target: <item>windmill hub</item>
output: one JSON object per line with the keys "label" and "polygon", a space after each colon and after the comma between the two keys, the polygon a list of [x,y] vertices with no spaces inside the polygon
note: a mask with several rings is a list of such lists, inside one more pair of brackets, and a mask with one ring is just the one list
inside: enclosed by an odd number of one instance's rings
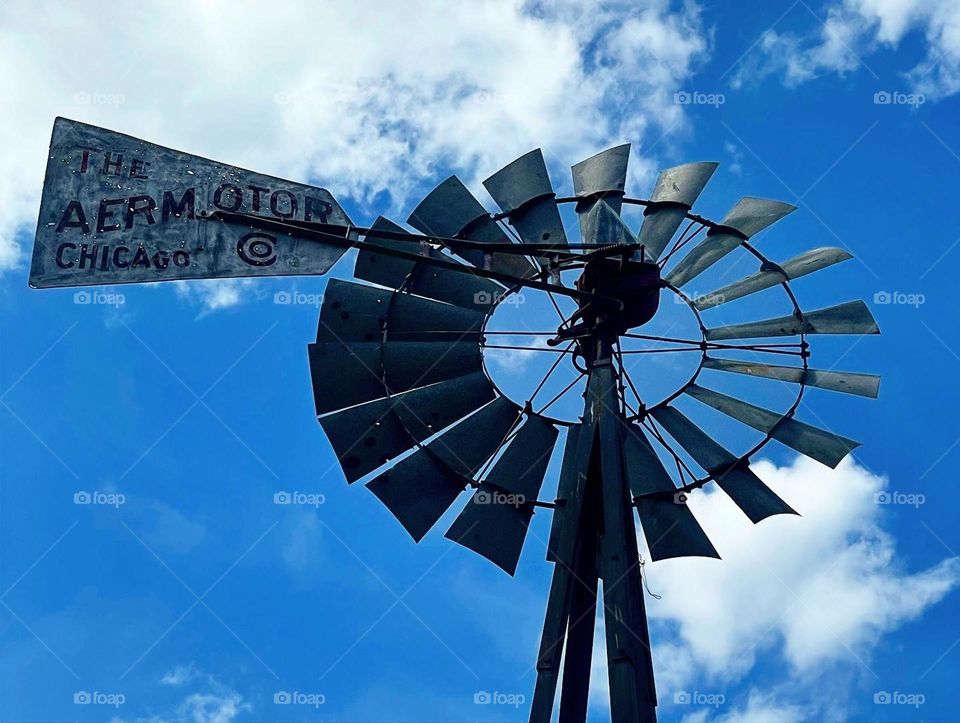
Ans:
{"label": "windmill hub", "polygon": [[595,295],[591,300],[582,302],[576,316],[578,322],[559,329],[556,337],[547,342],[552,346],[573,338],[591,337],[612,338],[649,322],[655,315],[659,307],[660,292],[663,287],[658,264],[634,259],[597,258],[588,263],[576,284],[578,289]]}

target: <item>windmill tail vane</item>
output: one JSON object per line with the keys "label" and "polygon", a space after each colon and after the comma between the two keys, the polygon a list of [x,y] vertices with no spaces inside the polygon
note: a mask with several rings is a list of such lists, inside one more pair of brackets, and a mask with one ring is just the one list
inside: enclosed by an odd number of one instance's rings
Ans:
{"label": "windmill tail vane", "polygon": [[[779,201],[744,197],[718,222],[692,211],[718,165],[694,162],[661,171],[649,199],[629,197],[625,189],[630,145],[613,147],[572,166],[572,197],[557,196],[540,149],[526,153],[482,183],[500,210],[491,214],[455,175],[443,181],[411,211],[405,227],[381,216],[368,226],[356,226],[329,192],[194,156],[97,127],[59,118],[54,125],[30,274],[30,286],[44,288],[192,279],[326,274],[348,249],[357,249],[352,280],[330,278],[308,354],[316,414],[349,484],[362,480],[416,542],[422,540],[466,491],[469,498],[444,535],[515,575],[535,511],[552,514],[546,557],[553,565],[530,712],[530,723],[549,723],[558,704],[563,723],[586,720],[596,614],[603,613],[612,721],[656,721],[657,701],[634,514],[636,510],[651,560],[720,556],[687,504],[688,496],[713,483],[753,522],[796,512],[750,469],[750,459],[772,439],[833,468],[859,443],[795,418],[808,387],[876,398],[878,376],[810,367],[811,337],[821,334],[869,335],[880,331],[863,301],[850,301],[811,311],[801,309],[791,282],[852,258],[843,248],[817,248],[776,263],[759,251],[754,238],[796,209]],[[485,366],[485,352],[513,347],[554,353],[554,364],[528,397],[515,399],[500,389]],[[630,376],[629,354],[682,353],[698,361],[691,379],[662,400],[648,399]],[[504,332],[490,324],[496,307],[522,290],[546,294],[559,314],[559,325],[544,331]],[[778,287],[783,291],[788,313],[732,324],[709,322],[717,308]],[[713,388],[727,381],[745,384],[764,380],[790,388],[796,395],[786,411],[775,411]],[[724,415],[761,437],[750,449],[737,455],[693,419],[689,409]],[[689,339],[638,332],[660,314],[663,296],[671,296],[690,309],[699,332]],[[702,295],[683,291],[733,252],[753,260],[756,271]],[[576,419],[562,419],[550,409],[579,384],[584,405]],[[546,382],[566,361],[576,378],[549,401],[544,401]],[[560,448],[556,496],[541,499],[551,460]],[[499,337],[526,333],[542,344],[527,348],[498,343]],[[643,221],[635,232],[622,216],[626,206],[642,207]],[[568,240],[562,208],[576,214],[579,238]]]}

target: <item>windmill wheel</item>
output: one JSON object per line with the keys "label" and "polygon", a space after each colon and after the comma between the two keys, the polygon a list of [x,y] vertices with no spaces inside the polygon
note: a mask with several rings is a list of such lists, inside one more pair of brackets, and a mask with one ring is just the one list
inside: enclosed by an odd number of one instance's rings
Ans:
{"label": "windmill wheel", "polygon": [[[649,200],[625,196],[629,145],[612,148],[573,166],[573,197],[557,198],[539,149],[522,156],[483,182],[502,212],[491,215],[455,175],[444,181],[423,199],[407,220],[418,234],[380,217],[365,236],[375,246],[409,249],[419,238],[421,255],[454,259],[445,249],[454,248],[466,268],[451,270],[362,248],[353,274],[364,283],[330,280],[321,311],[317,339],[309,348],[317,415],[350,483],[377,472],[365,485],[386,505],[412,537],[419,542],[467,488],[474,494],[445,535],[514,574],[534,508],[555,506],[553,500],[538,500],[551,455],[564,426],[570,455],[580,423],[550,415],[552,401],[537,403],[546,378],[525,398],[513,398],[497,386],[484,364],[484,354],[504,346],[490,323],[494,311],[518,288],[466,272],[471,267],[578,291],[577,304],[553,330],[528,332],[554,353],[549,374],[565,363],[580,372],[577,383],[607,354],[618,381],[617,414],[623,425],[624,470],[653,560],[684,556],[720,556],[684,503],[688,493],[714,481],[753,522],[794,511],[749,469],[749,460],[772,439],[834,468],[858,443],[793,418],[808,386],[875,398],[880,380],[873,375],[811,369],[809,337],[819,334],[874,334],[879,329],[863,301],[855,301],[813,311],[802,311],[790,282],[852,257],[840,248],[818,248],[777,264],[768,260],[749,240],[794,210],[788,203],[744,197],[718,223],[693,213],[692,207],[716,169],[716,163],[693,163],[662,171]],[[644,399],[623,361],[630,355],[669,353],[696,358],[691,378],[659,400]],[[703,370],[794,384],[796,394],[786,411],[772,411],[703,385]],[[696,400],[759,432],[762,438],[741,455],[729,451],[677,407],[685,399]],[[786,315],[730,325],[710,326],[710,310],[774,287],[783,289],[788,306]],[[682,291],[734,250],[755,259],[757,272],[702,295]],[[671,294],[692,310],[698,335],[688,338],[641,333]],[[577,213],[580,241],[569,242],[560,211],[567,203]],[[643,206],[643,223],[635,234],[620,214],[627,205]],[[458,250],[453,240],[477,242]],[[562,472],[558,497],[565,495]]]}

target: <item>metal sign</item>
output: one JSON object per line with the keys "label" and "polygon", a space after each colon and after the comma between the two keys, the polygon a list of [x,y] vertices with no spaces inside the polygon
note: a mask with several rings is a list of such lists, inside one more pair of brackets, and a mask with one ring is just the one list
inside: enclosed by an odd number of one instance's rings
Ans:
{"label": "metal sign", "polygon": [[290,234],[208,219],[209,214],[219,211],[250,214],[280,221],[353,225],[328,190],[263,175],[157,145],[123,134],[62,118],[55,119],[44,184],[29,283],[35,288],[150,282],[183,279],[324,274],[343,255],[345,248]]}

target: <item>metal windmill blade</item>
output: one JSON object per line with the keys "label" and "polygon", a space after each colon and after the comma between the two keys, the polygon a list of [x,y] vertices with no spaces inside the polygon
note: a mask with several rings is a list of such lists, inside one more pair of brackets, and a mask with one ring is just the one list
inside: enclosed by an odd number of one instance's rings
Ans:
{"label": "metal windmill blade", "polygon": [[753,236],[795,211],[796,207],[786,203],[765,199],[747,197],[740,200],[728,213],[720,223],[710,228],[705,239],[692,249],[665,277],[667,282],[677,287],[682,287]]}
{"label": "metal windmill blade", "polygon": [[[489,244],[507,244],[510,240],[492,217],[456,176],[451,176],[429,193],[414,210],[408,219],[409,224],[428,236],[461,238]],[[488,267],[523,278],[536,274],[536,268],[520,255],[492,253],[488,255],[479,249],[473,249],[459,254],[475,266],[482,268]]]}
{"label": "metal windmill blade", "polygon": [[[872,335],[880,332],[866,304],[856,300],[812,311],[802,310],[791,282],[851,258],[841,249],[819,248],[778,264],[766,258],[750,239],[796,209],[788,204],[746,197],[717,223],[692,209],[717,167],[712,163],[685,164],[660,172],[651,199],[631,198],[626,191],[629,145],[610,148],[572,166],[574,197],[557,198],[541,151],[529,151],[483,183],[503,212],[492,216],[454,175],[419,202],[407,221],[419,234],[381,217],[368,227],[354,226],[328,192],[228,166],[60,118],[54,127],[30,279],[36,287],[268,275],[325,274],[347,249],[356,248],[355,281],[333,279],[327,284],[315,341],[307,346],[316,415],[349,484],[361,480],[416,542],[462,499],[445,537],[514,575],[537,513],[552,515],[545,558],[554,565],[537,662],[530,723],[551,723],[559,691],[560,721],[586,721],[596,614],[603,607],[612,722],[655,722],[657,707],[635,514],[652,560],[720,556],[693,504],[700,489],[714,485],[754,522],[797,512],[749,466],[761,449],[774,440],[829,466],[837,466],[859,443],[795,418],[810,388],[869,398],[878,396],[878,376],[809,366],[813,337],[822,334]],[[556,355],[548,371],[525,399],[504,393],[484,362],[486,351],[503,348],[493,317],[500,304],[520,290],[547,293],[561,319],[554,329],[521,332],[546,340],[532,351]],[[632,378],[629,354],[685,354],[697,364],[694,374],[667,397],[655,398]],[[760,263],[757,272],[694,299],[680,288],[733,252],[747,254]],[[688,308],[694,331],[688,338],[644,333],[669,295]],[[734,378],[762,390],[778,384],[797,395],[785,410],[748,402],[718,388]],[[740,454],[720,443],[720,427],[696,422],[681,409],[688,407],[762,439]],[[726,303],[741,303],[782,290],[783,314],[757,303],[753,322],[726,322]],[[119,185],[108,171],[121,162],[112,153],[152,165],[151,174],[128,173]],[[546,403],[541,396],[548,380],[568,366],[576,376]],[[559,208],[571,202],[579,217],[580,239],[567,239]],[[550,464],[559,443],[563,448],[554,498],[542,499]],[[583,411],[562,419],[553,405],[582,391]],[[644,221],[636,231],[620,217],[624,203],[644,206]],[[557,298],[576,305],[562,312]]]}

